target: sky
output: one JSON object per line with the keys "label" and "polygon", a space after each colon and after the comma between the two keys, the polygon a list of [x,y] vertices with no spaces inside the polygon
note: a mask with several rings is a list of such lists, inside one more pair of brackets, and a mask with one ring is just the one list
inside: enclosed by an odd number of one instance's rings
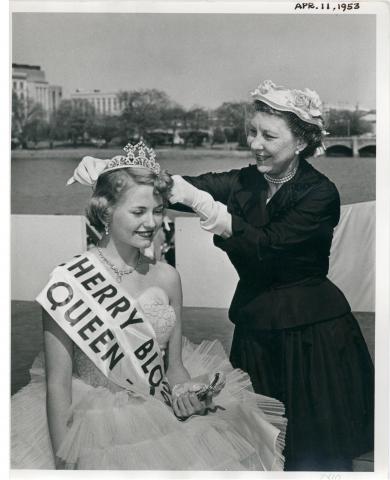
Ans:
{"label": "sky", "polygon": [[375,61],[375,15],[304,15],[282,14],[207,14],[189,13],[185,14],[85,13],[14,13],[12,20],[12,62],[42,66],[49,84],[62,85],[65,98],[77,89],[109,91],[155,88],[165,91],[171,98],[187,108],[197,105],[208,108],[215,108],[225,101],[239,101],[248,99],[248,93],[265,79],[294,88],[310,88],[317,91],[325,103],[345,102],[375,109],[376,66]]}

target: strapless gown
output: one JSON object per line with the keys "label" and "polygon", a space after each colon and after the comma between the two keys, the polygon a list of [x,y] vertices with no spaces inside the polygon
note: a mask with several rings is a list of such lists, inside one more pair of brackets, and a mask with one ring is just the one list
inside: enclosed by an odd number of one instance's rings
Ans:
{"label": "strapless gown", "polygon": [[[212,412],[204,416],[195,416],[183,422],[179,421],[168,407],[158,400],[130,394],[108,380],[78,347],[74,346],[73,358],[74,372],[72,387],[72,403],[69,415],[67,435],[56,454],[77,469],[152,470],[283,470],[284,459],[283,454],[286,426],[283,405],[277,400],[253,393],[248,375],[232,367],[219,341],[205,341],[196,346],[183,337],[183,362],[192,377],[223,371],[227,379],[226,386],[214,400]],[[12,397],[11,408],[11,469],[54,469],[54,464],[48,429],[45,402],[46,392],[43,354],[35,360],[31,371],[31,382]],[[138,302],[144,314],[152,325],[161,348],[165,353],[176,318],[172,306],[162,304],[156,297],[156,301]]]}

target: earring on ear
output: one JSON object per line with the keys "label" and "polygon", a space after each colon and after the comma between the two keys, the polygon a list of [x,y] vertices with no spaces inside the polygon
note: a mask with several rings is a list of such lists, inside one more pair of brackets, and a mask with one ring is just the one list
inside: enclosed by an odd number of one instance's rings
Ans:
{"label": "earring on ear", "polygon": [[299,155],[300,154],[300,150],[297,148],[294,153],[296,154],[294,155]]}
{"label": "earring on ear", "polygon": [[108,223],[104,225],[106,226],[104,227],[106,236],[108,236],[110,232],[109,231],[109,227]]}

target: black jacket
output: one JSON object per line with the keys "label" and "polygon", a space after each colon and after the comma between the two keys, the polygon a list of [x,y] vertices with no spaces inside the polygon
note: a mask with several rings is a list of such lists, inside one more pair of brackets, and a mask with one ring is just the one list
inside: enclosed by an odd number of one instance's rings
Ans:
{"label": "black jacket", "polygon": [[349,312],[350,307],[341,291],[326,278],[329,266],[329,256],[334,227],[338,224],[340,213],[340,201],[337,189],[331,181],[305,161],[301,160],[299,168],[294,178],[281,187],[266,205],[267,183],[254,165],[245,168],[224,173],[210,173],[194,177],[183,177],[198,188],[209,192],[214,199],[226,204],[232,216],[232,235],[228,240],[214,235],[214,244],[225,251],[238,273],[240,279],[229,312],[230,319],[236,324],[255,329],[287,328],[337,317]]}

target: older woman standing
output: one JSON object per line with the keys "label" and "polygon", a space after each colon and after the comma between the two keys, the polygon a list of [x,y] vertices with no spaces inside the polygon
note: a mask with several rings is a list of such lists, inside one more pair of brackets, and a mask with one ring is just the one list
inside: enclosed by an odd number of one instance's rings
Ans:
{"label": "older woman standing", "polygon": [[374,378],[372,361],[358,325],[343,294],[327,277],[333,232],[340,215],[340,199],[335,185],[306,161],[322,145],[323,127],[320,98],[311,90],[292,90],[266,81],[252,92],[254,111],[249,124],[248,142],[257,164],[224,173],[209,173],[194,177],[174,177],[172,203],[179,202],[193,209],[201,218],[201,227],[215,234],[214,244],[227,253],[239,276],[239,282],[228,314],[235,327],[230,359],[234,366],[249,373],[256,392],[277,398],[285,403],[288,422],[285,454],[287,470],[351,470],[353,458],[373,448],[373,434]]}

